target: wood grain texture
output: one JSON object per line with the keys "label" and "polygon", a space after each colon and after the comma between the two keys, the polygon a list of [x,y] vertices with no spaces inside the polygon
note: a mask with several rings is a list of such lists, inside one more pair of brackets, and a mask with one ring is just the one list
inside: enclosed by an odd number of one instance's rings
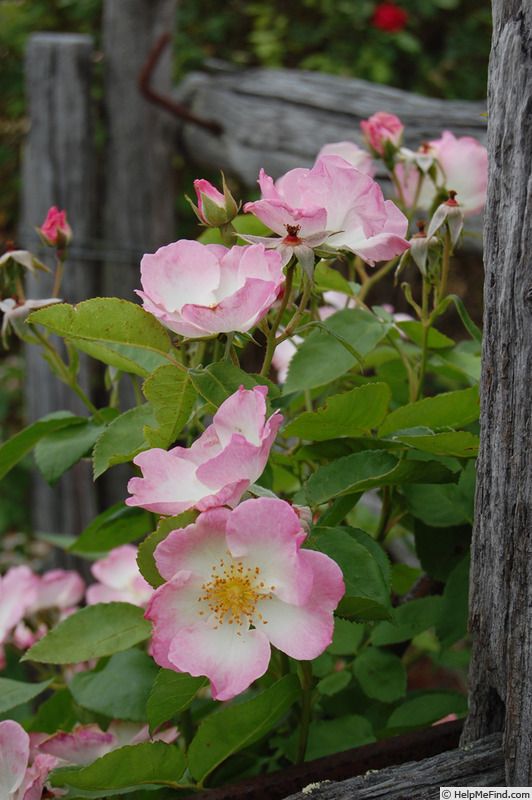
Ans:
{"label": "wood grain texture", "polygon": [[484,787],[504,785],[504,765],[501,748],[500,734],[494,734],[463,749],[457,749],[418,761],[410,762],[376,771],[369,771],[364,775],[346,780],[339,783],[333,781],[310,785],[299,792],[288,796],[283,800],[440,800],[440,787],[451,786],[467,786]]}
{"label": "wood grain texture", "polygon": [[[92,135],[93,131],[90,99],[92,38],[80,35],[35,34],[29,40],[26,52],[26,86],[28,115],[31,123],[25,142],[23,160],[22,222],[19,235],[22,246],[39,255],[55,270],[52,248],[41,248],[39,238],[32,226],[42,224],[52,204],[66,210],[77,243],[81,244],[95,237],[96,211],[95,158]],[[80,463],[61,478],[53,491],[36,471],[34,479],[32,507],[35,527],[40,531],[78,534],[93,518],[97,506],[90,465]],[[26,349],[27,368],[26,395],[26,416],[30,423],[50,412],[64,409],[83,414],[87,411],[71,390],[52,375],[38,348],[29,345]],[[76,302],[92,296],[96,290],[96,264],[72,257],[67,261],[60,296],[67,301]],[[41,275],[38,281],[29,275],[25,291],[29,298],[49,297],[52,291],[53,277]],[[87,360],[82,359],[80,382],[88,392],[92,374]],[[69,566],[69,559],[65,557],[60,566]]]}
{"label": "wood grain texture", "polygon": [[489,177],[485,232],[485,305],[481,387],[481,433],[472,556],[470,602],[470,627],[475,637],[470,675],[470,711],[461,741],[470,742],[493,731],[504,730],[503,743],[508,785],[532,786],[532,452],[530,447],[532,388],[532,179],[531,175],[532,149],[532,7],[528,1],[493,0],[494,32],[490,68],[488,105],[489,113]]}

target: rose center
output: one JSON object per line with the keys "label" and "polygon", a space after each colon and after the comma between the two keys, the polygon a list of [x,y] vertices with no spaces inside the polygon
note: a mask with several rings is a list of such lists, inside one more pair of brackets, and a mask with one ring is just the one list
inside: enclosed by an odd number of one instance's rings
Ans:
{"label": "rose center", "polygon": [[[246,566],[242,562],[231,559],[229,563],[221,558],[219,564],[212,567],[210,579],[201,586],[205,594],[198,599],[202,602],[206,602],[215,619],[215,628],[224,623],[233,624],[240,626],[254,622],[258,619],[262,621],[262,616],[256,607],[259,602],[268,598],[275,587],[266,585],[260,577],[260,567],[253,568]],[[202,610],[200,614],[206,613]]]}
{"label": "rose center", "polygon": [[301,244],[301,240],[298,236],[301,226],[299,225],[289,225],[285,225],[287,231],[287,235],[284,239],[284,243],[294,245]]}

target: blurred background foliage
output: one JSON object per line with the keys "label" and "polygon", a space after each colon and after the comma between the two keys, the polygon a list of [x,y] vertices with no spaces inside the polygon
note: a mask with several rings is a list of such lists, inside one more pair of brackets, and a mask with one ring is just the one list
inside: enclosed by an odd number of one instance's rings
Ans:
{"label": "blurred background foliage", "polygon": [[[206,59],[221,59],[242,67],[259,66],[305,69],[361,78],[432,96],[454,99],[483,99],[486,93],[487,64],[491,37],[490,0],[399,0],[395,3],[370,0],[233,0],[179,0],[175,47],[175,77],[177,81],[190,71],[200,69]],[[101,44],[101,21],[103,0],[0,0],[0,66],[2,78],[2,94],[0,98],[0,227],[4,239],[11,237],[16,228],[19,186],[19,153],[25,129],[23,56],[27,36],[38,31],[80,32],[93,34],[97,49]]]}

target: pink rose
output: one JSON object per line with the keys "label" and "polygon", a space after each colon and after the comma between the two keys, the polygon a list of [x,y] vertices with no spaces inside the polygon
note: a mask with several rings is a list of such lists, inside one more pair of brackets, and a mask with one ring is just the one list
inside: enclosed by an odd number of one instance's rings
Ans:
{"label": "pink rose", "polygon": [[262,245],[225,247],[217,244],[204,245],[196,241],[181,240],[160,248],[155,254],[145,254],[141,262],[141,280],[143,291],[136,292],[143,300],[143,306],[171,330],[186,337],[197,338],[235,331],[246,332],[265,316],[274,302],[284,281],[281,260],[278,254],[266,251]]}
{"label": "pink rose", "polygon": [[125,544],[110,551],[105,558],[95,561],[91,567],[91,572],[98,582],[88,587],[86,593],[87,604],[104,603],[116,601],[126,602],[143,607],[146,606],[153,590],[140,573],[137,563],[137,548],[130,544]]}
{"label": "pink rose", "polygon": [[373,178],[376,172],[372,159],[371,154],[354,143],[350,141],[339,141],[341,142],[328,143],[323,146],[318,153],[317,160],[322,156],[336,155],[342,158],[354,167]]}
{"label": "pink rose", "polygon": [[374,152],[380,156],[384,156],[388,142],[395,150],[400,146],[403,136],[404,126],[396,115],[385,112],[377,112],[368,119],[360,123],[363,134],[368,145]]}
{"label": "pink rose", "polygon": [[[381,189],[376,182],[339,156],[327,155],[318,158],[312,169],[295,168],[283,176],[275,183],[262,169],[259,180],[263,199],[245,205],[244,210],[254,214],[281,238],[266,238],[265,245],[277,249],[283,254],[283,263],[287,263],[293,251],[307,271],[314,263],[313,247],[322,246],[332,252],[347,250],[355,253],[371,266],[377,261],[390,259],[406,250],[409,245],[405,239],[408,223],[406,218],[392,201],[384,201]],[[246,237],[248,241],[259,241],[259,237]]]}
{"label": "pink rose", "polygon": [[306,536],[297,514],[289,504],[276,498],[255,498],[241,503],[236,509],[214,508],[200,515],[194,524],[172,532],[155,550],[156,565],[166,582],[154,592],[145,615],[153,624],[153,657],[162,667],[196,676],[205,675],[210,679],[213,698],[221,700],[230,699],[248,688],[252,682],[264,674],[269,666],[271,645],[297,660],[311,660],[320,655],[331,642],[333,629],[333,612],[344,593],[344,584],[340,567],[323,553],[300,548]]}
{"label": "pink rose", "polygon": [[45,782],[49,773],[57,764],[57,759],[49,755],[42,754],[35,757],[31,766],[29,766],[30,756],[30,737],[18,722],[11,720],[0,721],[0,797],[4,800],[36,800],[42,796]]}
{"label": "pink rose", "polygon": [[57,569],[46,572],[41,576],[36,576],[36,597],[28,607],[27,613],[32,614],[42,610],[56,608],[60,610],[67,610],[77,605],[83,597],[85,589],[85,584],[79,573],[74,570],[67,570]]}
{"label": "pink rose", "polygon": [[45,221],[41,227],[37,229],[44,244],[62,249],[68,245],[72,239],[72,231],[66,219],[66,211],[58,211],[57,207],[53,205],[48,212]]}
{"label": "pink rose", "polygon": [[276,411],[267,421],[265,397],[268,388],[257,385],[252,391],[241,388],[223,402],[214,416],[212,423],[189,449],[178,446],[167,451],[155,447],[136,456],[133,462],[142,469],[143,478],[132,478],[128,484],[128,491],[133,495],[125,501],[129,506],[140,506],[155,513],[166,515],[177,515],[192,507],[202,511],[211,507],[225,504],[235,506],[246,490],[263,472],[275,437],[282,421],[281,415]]}
{"label": "pink rose", "polygon": [[[423,176],[417,204],[420,209],[430,209],[440,189],[456,192],[456,199],[466,216],[479,213],[485,205],[487,189],[487,149],[471,136],[456,138],[450,131],[444,131],[440,139],[431,141],[423,147],[423,153],[437,159],[437,187],[428,175]],[[420,172],[416,164],[408,161],[404,163],[398,163],[394,171],[407,206],[411,207],[415,198],[420,178]]]}

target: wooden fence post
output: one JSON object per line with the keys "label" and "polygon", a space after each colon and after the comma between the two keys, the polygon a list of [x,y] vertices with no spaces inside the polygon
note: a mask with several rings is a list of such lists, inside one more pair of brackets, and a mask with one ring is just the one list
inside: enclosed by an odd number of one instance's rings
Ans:
{"label": "wooden fence post", "polygon": [[532,452],[530,448],[532,388],[532,185],[529,173],[532,156],[531,122],[532,114],[532,7],[528,0],[493,0],[494,31],[489,75],[488,126],[489,176],[485,231],[485,300],[483,365],[481,381],[481,431],[471,572],[470,627],[475,638],[470,673],[470,707],[462,742],[467,743],[501,729],[508,786],[532,786]]}
{"label": "wooden fence post", "polygon": [[[139,91],[139,76],[153,47],[161,34],[173,32],[176,0],[108,0],[104,3],[103,40],[105,59],[105,95],[107,148],[105,173],[104,238],[109,249],[117,251],[121,258],[106,263],[102,287],[104,294],[135,300],[134,290],[140,287],[139,261],[142,255],[172,241],[175,237],[175,203],[172,170],[172,158],[175,151],[173,140],[176,124],[173,118],[150,103]],[[167,94],[171,87],[171,53],[168,49],[159,62],[154,81],[159,90]]]}
{"label": "wooden fence post", "polygon": [[[39,238],[31,226],[43,224],[48,208],[53,205],[66,210],[74,235],[72,251],[66,263],[60,296],[67,301],[76,302],[92,297],[96,288],[96,265],[76,255],[95,237],[96,207],[95,162],[92,134],[92,120],[90,99],[92,40],[90,36],[65,34],[36,34],[29,39],[26,54],[26,76],[28,115],[30,127],[24,147],[21,240],[25,248],[37,253],[52,266],[51,253],[39,249]],[[96,498],[89,465],[81,463],[62,477],[53,491],[36,472],[34,483],[33,513],[35,528],[40,531],[77,534],[92,520],[96,509]],[[65,408],[77,414],[86,412],[71,390],[51,375],[47,364],[33,345],[26,348],[27,367],[26,410],[28,421],[32,422],[50,412]],[[29,276],[26,289],[29,298],[50,297],[54,278],[41,274],[38,281]],[[90,376],[87,363],[82,362],[81,383],[90,392]]]}

